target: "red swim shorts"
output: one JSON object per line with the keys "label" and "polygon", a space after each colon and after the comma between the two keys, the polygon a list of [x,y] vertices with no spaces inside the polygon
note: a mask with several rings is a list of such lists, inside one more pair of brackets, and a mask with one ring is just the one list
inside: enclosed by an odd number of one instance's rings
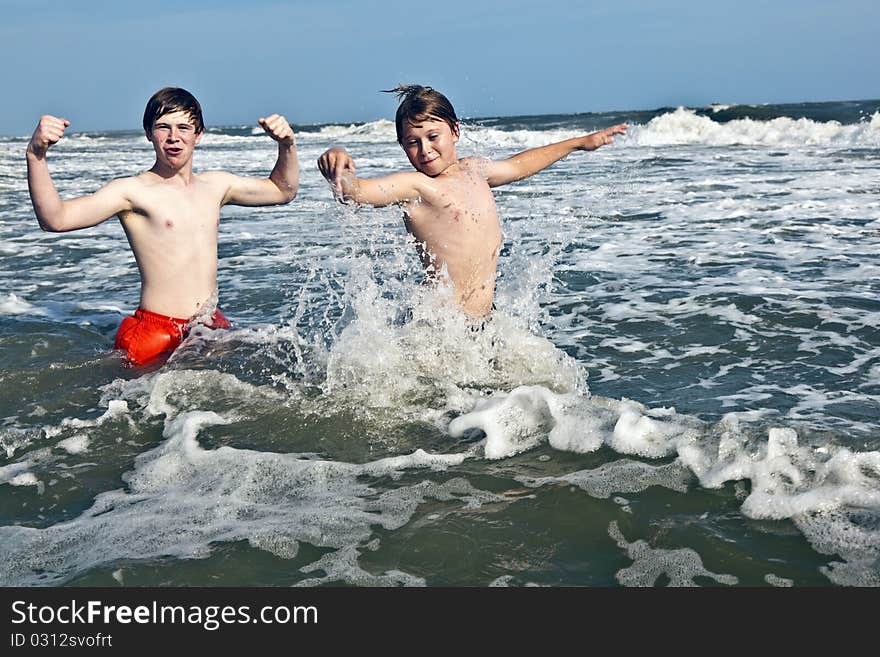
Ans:
{"label": "red swim shorts", "polygon": [[[176,349],[186,336],[189,320],[161,315],[138,307],[133,316],[125,317],[117,331],[114,348],[124,350],[131,363],[138,366],[147,364],[157,359],[160,355],[169,353]],[[209,328],[231,328],[231,323],[218,308],[210,321],[203,324]]]}

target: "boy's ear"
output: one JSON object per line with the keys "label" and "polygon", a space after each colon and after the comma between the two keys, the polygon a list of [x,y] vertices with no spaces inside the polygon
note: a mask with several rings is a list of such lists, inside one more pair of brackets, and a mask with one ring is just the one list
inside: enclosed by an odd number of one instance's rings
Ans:
{"label": "boy's ear", "polygon": [[455,142],[457,142],[460,136],[460,126],[459,122],[455,122],[453,132],[453,134],[455,138]]}
{"label": "boy's ear", "polygon": [[145,130],[145,134],[147,141],[151,142],[152,144],[152,132],[148,130]]}

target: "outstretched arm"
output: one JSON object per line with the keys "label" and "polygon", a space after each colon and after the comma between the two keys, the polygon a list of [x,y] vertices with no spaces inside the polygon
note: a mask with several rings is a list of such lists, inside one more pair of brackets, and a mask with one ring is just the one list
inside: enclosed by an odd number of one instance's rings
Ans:
{"label": "outstretched arm", "polygon": [[41,229],[52,232],[64,232],[93,226],[124,210],[131,209],[126,193],[127,185],[123,180],[113,181],[93,194],[64,202],[60,197],[50,175],[46,158],[48,149],[62,138],[64,131],[70,124],[66,119],[46,115],[41,117],[26,151],[28,184],[33,207]]}
{"label": "outstretched arm", "polygon": [[270,137],[278,143],[278,155],[275,166],[267,179],[252,178],[237,176],[230,176],[229,188],[222,204],[230,204],[246,206],[260,206],[286,204],[293,200],[298,190],[298,180],[299,174],[297,153],[293,131],[284,116],[274,114],[266,118],[260,118],[259,123]]}
{"label": "outstretched arm", "polygon": [[423,175],[417,172],[402,172],[375,179],[357,178],[355,174],[356,167],[354,161],[344,148],[336,147],[325,151],[318,160],[319,169],[326,179],[333,185],[334,195],[338,201],[345,203],[352,202],[380,207],[415,199],[420,196],[419,184]]}
{"label": "outstretched arm", "polygon": [[490,187],[496,187],[526,178],[544,169],[577,150],[595,150],[604,145],[612,143],[614,135],[624,134],[627,128],[627,124],[619,124],[584,136],[567,140],[528,150],[504,160],[490,161],[486,168],[487,181]]}

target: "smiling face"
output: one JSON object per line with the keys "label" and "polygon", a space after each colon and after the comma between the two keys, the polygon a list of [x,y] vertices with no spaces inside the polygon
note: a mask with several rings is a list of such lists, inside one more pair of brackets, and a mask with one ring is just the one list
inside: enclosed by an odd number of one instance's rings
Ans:
{"label": "smiling face", "polygon": [[419,171],[431,177],[437,176],[452,165],[458,163],[458,158],[455,146],[459,138],[457,127],[454,131],[446,121],[429,116],[422,121],[408,122],[403,126],[403,131],[400,142],[411,164]]}
{"label": "smiling face", "polygon": [[202,133],[197,131],[196,124],[189,112],[177,111],[160,116],[153,122],[151,131],[147,133],[147,138],[153,145],[156,154],[157,162],[174,170],[179,170],[191,162],[195,146],[199,143]]}

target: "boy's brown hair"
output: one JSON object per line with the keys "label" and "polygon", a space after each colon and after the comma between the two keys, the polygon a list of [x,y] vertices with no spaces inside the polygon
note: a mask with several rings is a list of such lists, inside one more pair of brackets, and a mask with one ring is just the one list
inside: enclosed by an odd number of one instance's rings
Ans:
{"label": "boy's brown hair", "polygon": [[405,123],[416,124],[430,119],[446,121],[455,136],[459,135],[459,121],[451,102],[441,93],[430,87],[412,84],[406,85],[402,84],[393,89],[384,91],[390,93],[396,93],[400,102],[396,115],[396,130],[398,142],[402,140]]}
{"label": "boy's brown hair", "polygon": [[165,114],[181,111],[187,113],[193,121],[196,134],[201,133],[204,129],[204,125],[201,106],[196,98],[185,89],[173,87],[165,87],[156,92],[149,100],[146,106],[143,118],[143,126],[147,134],[151,134],[154,121]]}

